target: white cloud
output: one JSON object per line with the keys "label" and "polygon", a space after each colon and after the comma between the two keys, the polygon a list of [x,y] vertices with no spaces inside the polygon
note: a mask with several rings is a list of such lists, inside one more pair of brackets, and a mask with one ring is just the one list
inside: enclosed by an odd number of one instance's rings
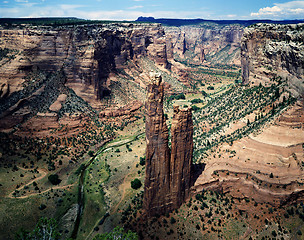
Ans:
{"label": "white cloud", "polygon": [[4,4],[8,4],[10,2],[6,1],[3,1]]}
{"label": "white cloud", "polygon": [[138,2],[145,1],[143,0],[134,0],[132,1]]}
{"label": "white cloud", "polygon": [[28,0],[15,0],[15,2],[22,3],[28,3]]}
{"label": "white cloud", "polygon": [[131,7],[127,8],[129,9],[136,9],[143,8],[143,6],[133,6]]}
{"label": "white cloud", "polygon": [[274,3],[274,5],[275,6],[262,8],[257,12],[250,13],[252,17],[262,18],[281,19],[296,19],[294,18],[303,19],[304,17],[304,1],[289,1],[291,2],[281,3]]}

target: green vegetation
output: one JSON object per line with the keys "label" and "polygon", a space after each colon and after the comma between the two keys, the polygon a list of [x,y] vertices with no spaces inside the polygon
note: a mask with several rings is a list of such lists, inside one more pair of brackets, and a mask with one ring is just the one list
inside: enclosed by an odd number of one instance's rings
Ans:
{"label": "green vegetation", "polygon": [[137,178],[136,178],[132,181],[131,182],[131,187],[136,190],[139,189],[142,185],[141,181]]}
{"label": "green vegetation", "polygon": [[147,157],[140,157],[140,164],[141,166],[145,166],[146,158]]}
{"label": "green vegetation", "polygon": [[53,185],[57,185],[62,181],[58,178],[60,177],[56,174],[51,174],[48,178],[48,179]]}
{"label": "green vegetation", "polygon": [[196,99],[198,98],[191,100],[192,105],[193,104],[199,103],[203,103],[205,102],[201,99]]}
{"label": "green vegetation", "polygon": [[101,234],[99,234],[94,237],[93,240],[116,240],[120,239],[127,240],[137,240],[138,238],[137,234],[129,230],[127,233],[125,233],[123,228],[119,227],[115,227],[112,232]]}
{"label": "green vegetation", "polygon": [[32,232],[29,232],[23,229],[17,232],[15,236],[15,240],[38,240],[36,239],[43,240],[41,239],[55,240],[60,239],[60,235],[57,229],[57,222],[53,219],[44,218],[40,218],[35,228]]}
{"label": "green vegetation", "polygon": [[[194,120],[194,141],[195,145],[194,156],[194,160],[197,161],[203,158],[206,151],[224,142],[230,143],[247,135],[258,130],[266,123],[270,121],[280,112],[291,104],[295,103],[295,99],[290,96],[288,98],[283,98],[282,102],[278,101],[284,90],[284,82],[280,82],[277,84],[273,84],[269,87],[259,86],[251,87],[237,86],[233,86],[223,93],[209,99],[208,103],[201,109],[195,109],[193,116]],[[233,132],[225,135],[224,128],[242,119],[256,111],[260,113],[255,117],[255,121],[251,122],[247,120],[247,124],[237,129]],[[207,131],[203,130],[205,129],[210,129]]]}

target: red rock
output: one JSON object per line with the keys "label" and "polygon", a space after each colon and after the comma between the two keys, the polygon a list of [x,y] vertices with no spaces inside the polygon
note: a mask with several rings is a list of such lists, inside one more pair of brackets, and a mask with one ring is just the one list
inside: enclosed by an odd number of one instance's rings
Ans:
{"label": "red rock", "polygon": [[147,100],[145,104],[146,110],[146,139],[147,143],[146,154],[146,175],[144,193],[144,208],[149,216],[166,213],[179,207],[189,195],[190,183],[190,173],[192,160],[193,144],[193,126],[191,109],[181,110],[177,107],[174,108],[174,115],[172,125],[172,150],[171,155],[168,145],[168,130],[163,110],[163,101],[164,89],[160,74],[151,76],[151,82],[148,86]]}
{"label": "red rock", "polygon": [[146,209],[149,215],[162,214],[166,212],[169,206],[166,206],[171,203],[170,188],[170,151],[168,145],[168,130],[163,110],[163,98],[164,94],[163,87],[160,76],[152,76],[151,82],[148,86],[147,100],[145,104],[146,110],[146,140],[147,144],[146,151],[146,174],[144,196],[144,209]]}
{"label": "red rock", "polygon": [[175,208],[177,208],[186,200],[189,195],[190,187],[190,183],[191,169],[193,149],[193,125],[191,108],[183,109],[179,109],[179,106],[174,106],[174,112],[171,130],[171,160],[170,164],[171,170],[171,198]]}

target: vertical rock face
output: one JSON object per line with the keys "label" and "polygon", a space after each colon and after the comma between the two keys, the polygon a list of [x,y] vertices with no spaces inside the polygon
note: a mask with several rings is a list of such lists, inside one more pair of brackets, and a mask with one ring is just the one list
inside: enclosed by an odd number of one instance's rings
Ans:
{"label": "vertical rock face", "polygon": [[193,149],[193,125],[191,108],[185,109],[179,109],[179,106],[174,106],[174,112],[171,131],[172,138],[171,141],[171,162],[170,160],[171,168],[171,191],[172,201],[175,208],[179,207],[185,200],[189,196],[190,185],[191,165]]}
{"label": "vertical rock face", "polygon": [[170,204],[170,153],[168,145],[168,130],[165,117],[163,111],[163,98],[164,90],[163,84],[161,81],[161,76],[153,75],[155,76],[151,76],[151,82],[148,86],[148,94],[146,104],[146,139],[147,143],[146,152],[146,174],[144,198],[144,208],[147,209],[150,215],[154,215],[157,213],[161,214],[165,212],[168,207],[167,205]]}
{"label": "vertical rock face", "polygon": [[172,125],[172,148],[171,155],[168,145],[168,130],[165,117],[163,111],[163,94],[164,96],[163,84],[159,75],[153,75],[148,86],[148,93],[146,103],[146,139],[147,143],[146,154],[146,173],[144,199],[144,207],[148,215],[152,216],[156,214],[163,214],[179,207],[189,195],[190,183],[190,173],[192,160],[193,144],[193,126],[191,109],[180,110],[178,106],[174,106],[174,115]]}
{"label": "vertical rock face", "polygon": [[15,52],[15,58],[10,60],[8,63],[0,66],[1,84],[5,83],[10,86],[12,92],[22,89],[22,78],[30,71],[36,69],[48,72],[63,70],[67,78],[67,85],[75,90],[81,86],[85,92],[89,85],[94,87],[94,91],[96,99],[101,99],[108,91],[106,83],[110,73],[114,71],[118,68],[124,68],[127,61],[139,59],[146,56],[160,66],[167,67],[166,43],[164,30],[160,24],[112,24],[102,24],[78,26],[52,27],[30,27],[23,29],[0,29],[0,48],[7,48]]}
{"label": "vertical rock face", "polygon": [[215,26],[202,25],[200,26],[192,26],[170,27],[165,27],[167,46],[167,53],[168,59],[175,59],[179,61],[186,62],[193,64],[200,64],[206,61],[211,63],[232,64],[240,65],[240,44],[243,32],[243,27],[233,25],[227,26],[213,25]]}
{"label": "vertical rock face", "polygon": [[255,82],[260,82],[269,83],[274,77],[281,76],[284,80],[288,79],[287,83],[295,96],[302,95],[304,94],[304,86],[303,82],[304,68],[304,48],[303,44],[304,38],[304,24],[291,24],[287,25],[267,24],[262,23],[251,26],[245,29],[242,40],[241,47],[242,79],[244,84]]}

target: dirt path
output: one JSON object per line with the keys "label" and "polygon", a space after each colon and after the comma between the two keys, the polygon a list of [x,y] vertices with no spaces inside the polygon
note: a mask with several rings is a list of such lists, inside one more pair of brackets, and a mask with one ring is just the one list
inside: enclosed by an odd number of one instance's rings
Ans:
{"label": "dirt path", "polygon": [[[39,171],[40,174],[41,172],[41,176],[39,176],[39,177],[32,180],[26,184],[23,185],[16,189],[10,193],[8,195],[9,198],[18,198],[14,196],[13,195],[13,194],[16,190],[19,191],[26,186],[28,186],[32,184],[34,182],[44,178],[47,174],[48,173],[45,169],[41,169],[37,171]],[[19,168],[23,170],[27,170],[29,169],[25,169],[20,167]],[[22,197],[17,197],[20,198]]]}
{"label": "dirt path", "polygon": [[[44,178],[48,173],[45,169],[38,169],[39,173],[41,173],[41,176],[32,180],[26,184],[23,185],[18,188],[10,193],[9,193],[7,197],[10,198],[17,199],[15,198],[22,199],[37,195],[42,194],[51,190],[51,189],[55,190],[56,189],[62,189],[74,186],[75,184],[76,183],[72,184],[63,186],[58,186],[52,187],[41,192],[32,193],[30,194],[18,197],[17,196],[13,196],[13,194],[17,189],[17,191],[21,191],[25,186],[28,186],[32,184],[33,182],[38,181]],[[29,170],[27,169],[20,167],[19,168],[23,170]]]}
{"label": "dirt path", "polygon": [[75,183],[73,184],[61,186],[52,187],[41,192],[34,193],[27,195],[19,197],[15,197],[11,195],[12,193],[8,196],[9,198],[20,199],[28,198],[29,197],[42,194],[47,192],[51,190],[63,189],[71,187],[75,185]]}
{"label": "dirt path", "polygon": [[127,186],[126,182],[128,177],[136,167],[136,162],[135,162],[129,172],[125,177],[121,185],[122,187],[123,192],[121,198],[121,199],[116,205],[111,212],[113,213],[118,211],[117,210],[122,201],[124,200],[126,192]]}

